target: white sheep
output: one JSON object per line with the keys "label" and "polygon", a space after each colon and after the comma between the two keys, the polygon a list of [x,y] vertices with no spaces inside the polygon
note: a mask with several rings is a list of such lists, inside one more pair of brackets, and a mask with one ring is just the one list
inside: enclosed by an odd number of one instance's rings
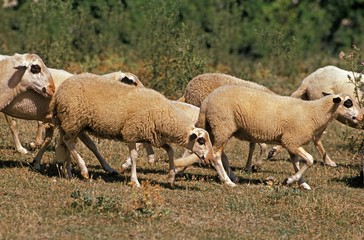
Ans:
{"label": "white sheep", "polygon": [[[350,82],[348,76],[352,78],[361,76],[361,85],[364,81],[363,75],[359,73],[347,71],[334,66],[326,66],[319,69],[312,73],[302,80],[301,84],[296,91],[291,94],[291,97],[300,98],[306,100],[314,100],[322,97],[322,92],[325,92],[335,94],[346,94],[350,96],[355,106],[359,106],[358,100],[354,95],[355,88],[354,84]],[[314,140],[315,146],[324,162],[328,166],[336,167],[337,165],[329,156],[322,144],[321,138],[325,129],[314,136]],[[357,120],[352,118],[352,116],[347,114],[345,107],[340,107],[335,118],[340,122],[355,128],[362,127],[362,125],[358,125]],[[282,146],[275,146],[269,153],[268,158],[275,156],[282,151]],[[358,94],[359,99],[361,99],[363,95],[363,89],[359,89]]]}
{"label": "white sheep", "polygon": [[[56,155],[57,160],[65,163],[64,171],[70,177],[70,163],[69,152],[80,165],[84,164],[83,160],[75,148],[75,142],[78,135],[84,131],[90,132],[99,137],[119,140],[128,143],[129,151],[132,161],[131,180],[136,186],[140,186],[136,173],[136,163],[137,157],[136,142],[148,142],[157,147],[162,147],[167,151],[169,158],[169,182],[174,183],[174,153],[169,143],[175,143],[192,151],[201,158],[210,160],[213,156],[212,148],[208,133],[204,129],[196,128],[191,120],[181,111],[173,106],[170,101],[161,94],[151,89],[134,87],[112,81],[105,80],[97,76],[88,74],[80,74],[69,79],[62,84],[52,99],[50,108],[58,122],[61,135],[57,148]],[[89,173],[80,172],[84,176]]]}
{"label": "white sheep", "polygon": [[28,90],[32,90],[45,97],[49,97],[53,95],[55,89],[52,76],[40,57],[34,54],[14,54],[13,56],[3,57],[0,61],[0,110],[2,110],[13,101],[13,99],[22,93]]}
{"label": "white sheep", "polygon": [[[290,184],[294,182],[298,182],[300,186],[306,189],[311,189],[309,185],[304,181],[302,175],[313,163],[313,159],[311,155],[304,150],[302,146],[308,143],[314,135],[326,128],[330,120],[335,117],[337,109],[341,106],[346,109],[346,113],[356,119],[358,118],[359,110],[352,103],[350,96],[340,95],[330,95],[320,99],[312,101],[306,101],[299,99],[271,94],[240,86],[230,86],[222,86],[209,95],[204,101],[201,107],[199,119],[196,126],[205,128],[210,134],[215,156],[213,164],[217,170],[221,180],[229,185],[233,185],[231,181],[227,176],[222,166],[221,157],[225,145],[232,136],[242,140],[253,142],[278,143],[288,150],[295,170],[295,174],[286,179],[283,183]],[[301,157],[307,162],[300,170],[299,165],[298,157]],[[282,109],[289,109],[289,111],[282,111]]]}
{"label": "white sheep", "polygon": [[[50,99],[42,96],[32,91],[26,91],[20,94],[2,111],[5,115],[13,134],[13,137],[16,143],[21,146],[18,136],[18,132],[15,121],[12,120],[10,116],[21,119],[38,121],[38,131],[42,136],[43,122],[49,122],[49,118],[48,114]],[[33,161],[33,167],[39,170],[42,157],[43,156],[53,137],[54,127],[50,124],[46,124],[45,138]],[[107,73],[104,77],[111,80],[116,81],[118,80],[123,83],[136,85],[139,86],[144,86],[134,74],[120,72]],[[95,144],[92,141],[85,133],[80,136],[81,141],[92,151],[100,162],[104,170],[110,173],[116,172],[102,157],[98,151]],[[54,76],[54,80],[57,90],[63,81],[74,75],[64,70],[58,69],[50,69],[51,73]]]}
{"label": "white sheep", "polygon": [[[174,106],[182,111],[189,117],[192,122],[196,123],[198,119],[199,113],[199,108],[193,105],[187,103],[176,101],[172,101],[171,99],[171,102]],[[155,155],[152,146],[148,143],[138,143],[136,144],[137,152],[143,146],[146,150],[148,158],[148,162],[153,164],[156,160],[155,159]],[[129,156],[125,162],[121,165],[121,172],[122,172],[129,168],[132,164],[131,157]],[[184,157],[188,156],[190,152],[189,150],[185,150],[185,152],[182,157]],[[193,154],[193,155],[197,157],[197,161],[198,161],[198,157],[197,156]],[[179,169],[176,171],[180,171],[183,169]]]}
{"label": "white sheep", "polygon": [[[254,82],[243,80],[230,75],[219,73],[207,73],[196,76],[192,79],[187,85],[183,96],[178,100],[184,102],[200,107],[203,100],[213,91],[218,88],[222,86],[229,85],[235,85],[244,86],[250,88],[255,89],[269,93],[274,94],[271,90],[261,85]],[[259,143],[260,149],[260,154],[255,158],[254,164],[256,167],[262,165],[263,161],[263,157],[267,149],[267,145],[263,143]],[[247,162],[245,167],[248,172],[252,171],[252,160],[253,154],[255,147],[255,143],[249,143],[249,150]],[[235,182],[235,177],[232,171],[229,169],[229,175]],[[223,163],[228,161],[223,154]],[[193,157],[192,155],[191,164],[193,161]],[[176,166],[179,164],[177,160]],[[194,158],[195,161],[198,160]]]}

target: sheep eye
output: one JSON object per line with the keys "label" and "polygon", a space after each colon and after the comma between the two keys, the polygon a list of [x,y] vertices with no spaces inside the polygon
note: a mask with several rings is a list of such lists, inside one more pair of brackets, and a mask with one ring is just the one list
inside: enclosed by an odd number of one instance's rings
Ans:
{"label": "sheep eye", "polygon": [[205,144],[206,141],[205,138],[201,137],[200,136],[197,140],[197,142],[201,145]]}
{"label": "sheep eye", "polygon": [[351,100],[349,99],[347,99],[344,103],[343,105],[347,108],[349,108],[353,106],[353,104]]}
{"label": "sheep eye", "polygon": [[30,68],[31,73],[36,74],[40,73],[41,71],[41,69],[39,65],[35,64],[36,65],[31,65],[31,70]]}

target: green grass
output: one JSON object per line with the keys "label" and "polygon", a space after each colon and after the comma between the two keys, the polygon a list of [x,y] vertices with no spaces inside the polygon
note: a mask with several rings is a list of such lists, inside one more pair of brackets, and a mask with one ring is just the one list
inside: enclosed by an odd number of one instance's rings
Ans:
{"label": "green grass", "polygon": [[[236,188],[226,187],[219,182],[215,170],[209,167],[194,166],[187,170],[183,177],[178,178],[174,188],[167,184],[168,165],[165,152],[155,149],[160,161],[154,165],[147,164],[145,153],[141,152],[137,170],[142,187],[138,189],[129,184],[130,172],[111,177],[103,171],[94,156],[80,142],[78,147],[88,166],[93,180],[87,181],[81,179],[78,168],[74,167],[75,178],[68,180],[60,178],[56,166],[51,162],[54,157],[54,142],[43,158],[43,170],[39,172],[32,171],[29,165],[36,152],[24,156],[15,152],[4,118],[0,116],[0,239],[187,239],[360,239],[364,238],[364,209],[363,205],[364,191],[359,179],[360,159],[345,149],[345,144],[340,137],[345,127],[335,122],[328,129],[323,137],[324,143],[333,160],[340,165],[336,168],[325,167],[319,159],[306,173],[305,178],[314,190],[306,191],[300,189],[295,185],[288,187],[280,185],[282,181],[294,171],[291,164],[287,162],[288,154],[284,152],[273,160],[267,161],[259,172],[249,174],[244,171],[248,144],[232,139],[227,146],[227,154],[240,181]],[[97,140],[101,152],[114,168],[118,169],[127,156],[127,149],[124,143],[106,140]],[[35,134],[36,122],[18,121],[23,142],[29,143]],[[276,179],[274,186],[265,185],[264,180],[271,175]],[[316,159],[318,155],[311,143],[306,148]],[[177,148],[177,155],[182,155],[182,149]],[[356,130],[349,130],[349,134],[356,134]]]}

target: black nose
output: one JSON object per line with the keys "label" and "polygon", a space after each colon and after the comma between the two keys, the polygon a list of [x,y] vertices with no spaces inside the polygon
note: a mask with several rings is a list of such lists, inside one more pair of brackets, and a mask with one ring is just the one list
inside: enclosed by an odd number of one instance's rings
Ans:
{"label": "black nose", "polygon": [[205,160],[205,156],[203,154],[200,158],[203,160]]}
{"label": "black nose", "polygon": [[354,116],[351,118],[354,120],[357,118]]}

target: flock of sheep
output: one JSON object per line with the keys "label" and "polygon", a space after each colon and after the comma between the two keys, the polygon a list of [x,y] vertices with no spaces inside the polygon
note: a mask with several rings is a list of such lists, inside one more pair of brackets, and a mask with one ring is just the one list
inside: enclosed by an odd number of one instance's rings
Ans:
{"label": "flock of sheep", "polygon": [[[53,137],[55,126],[59,129],[59,139],[55,153],[55,162],[61,164],[63,173],[67,178],[72,176],[71,158],[76,161],[84,178],[90,178],[85,162],[75,147],[77,137],[94,153],[105,171],[112,173],[116,172],[99,153],[97,146],[88,135],[88,132],[98,137],[118,140],[127,143],[130,157],[121,165],[123,170],[131,167],[131,183],[140,186],[137,176],[137,167],[138,149],[143,146],[147,151],[149,162],[154,162],[155,158],[152,146],[166,149],[169,161],[169,170],[168,181],[173,185],[176,174],[196,162],[209,163],[215,168],[221,181],[229,186],[235,186],[237,180],[229,165],[229,161],[224,149],[230,138],[234,137],[250,143],[246,170],[261,166],[267,148],[266,144],[278,144],[269,153],[269,157],[275,156],[284,148],[288,151],[295,173],[284,180],[284,184],[290,185],[296,182],[304,189],[311,189],[303,177],[306,170],[313,165],[313,157],[301,147],[312,140],[325,164],[332,166],[337,165],[328,155],[321,142],[322,135],[331,120],[335,119],[350,126],[358,128],[363,115],[360,110],[358,101],[354,94],[354,85],[349,82],[348,75],[361,73],[353,73],[331,66],[321,68],[306,77],[296,91],[290,96],[281,96],[261,85],[221,73],[208,73],[197,76],[188,83],[184,95],[177,101],[171,101],[155,90],[145,88],[137,77],[130,73],[118,72],[102,75],[87,73],[74,75],[63,70],[47,68],[40,57],[34,54],[15,54],[11,56],[0,55],[0,109],[4,114],[12,133],[17,151],[26,155],[27,151],[20,143],[16,123],[11,117],[39,121],[36,142],[30,146],[41,146],[32,163],[35,169],[39,169],[42,157]],[[176,144],[186,149],[182,157],[176,160],[171,144]],[[257,142],[261,149],[261,153],[253,163],[252,156]],[[300,168],[299,157],[306,163]],[[359,100],[363,94],[359,91]],[[45,127],[44,140],[42,134]]]}

